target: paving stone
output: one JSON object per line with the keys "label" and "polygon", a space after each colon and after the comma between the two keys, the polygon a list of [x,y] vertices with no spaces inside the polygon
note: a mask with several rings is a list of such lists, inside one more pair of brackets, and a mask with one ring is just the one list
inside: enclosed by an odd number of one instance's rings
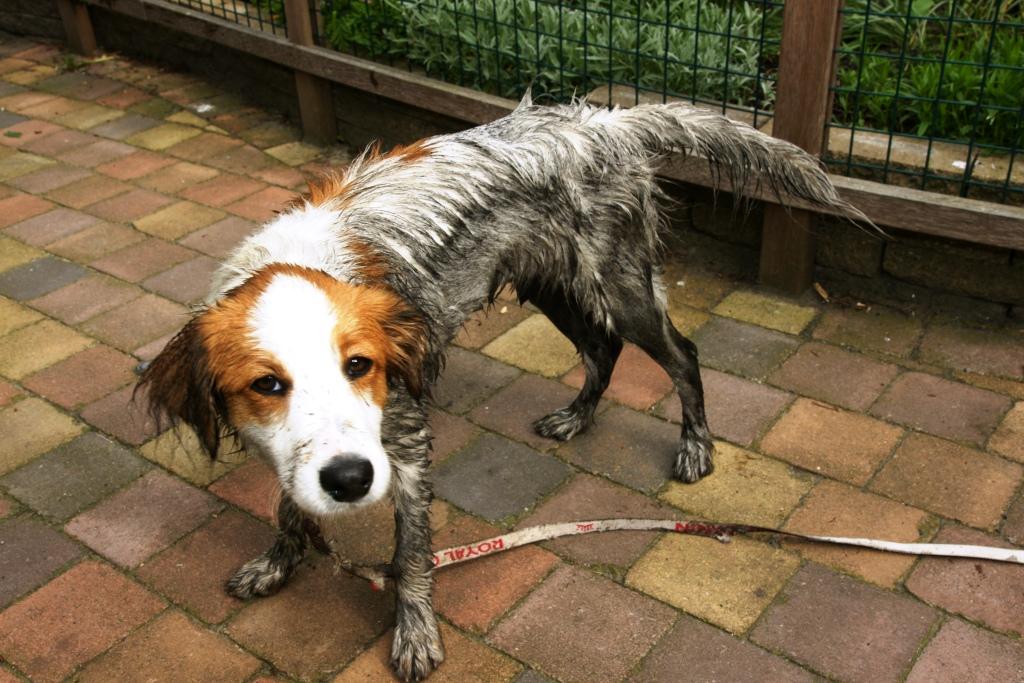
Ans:
{"label": "paving stone", "polygon": [[126,142],[132,145],[154,151],[161,151],[190,138],[200,135],[202,131],[196,128],[175,123],[166,123],[159,126],[145,130],[125,138]]}
{"label": "paving stone", "polygon": [[96,142],[97,138],[91,135],[58,127],[52,127],[52,124],[44,124],[51,127],[52,132],[41,137],[30,141],[21,146],[27,151],[36,154],[54,157],[58,155]]}
{"label": "paving stone", "polygon": [[[628,343],[623,350],[614,368],[609,386],[603,396],[639,410],[646,410],[674,390],[674,386],[670,377],[658,364],[639,348]],[[585,377],[584,365],[579,365],[562,378],[565,383],[576,388],[582,388]]]}
{"label": "paving stone", "polygon": [[[319,559],[302,565],[274,599],[256,601],[248,605],[230,621],[227,632],[234,640],[290,675],[303,679],[319,678],[350,660],[393,623],[393,594],[369,591],[364,580],[345,573],[335,574],[330,561]],[[339,619],[339,615],[359,615],[354,619]]]}
{"label": "paving stone", "polygon": [[494,361],[475,353],[452,347],[448,352],[444,371],[433,392],[433,404],[440,408],[458,414],[463,414],[494,393],[499,388],[509,383],[520,374],[518,370]]}
{"label": "paving stone", "polygon": [[99,222],[85,229],[51,244],[47,246],[47,250],[65,258],[80,262],[89,262],[100,258],[108,254],[140,241],[145,238],[140,233],[122,225],[103,222]]}
{"label": "paving stone", "polygon": [[498,301],[493,305],[470,316],[454,339],[456,345],[469,349],[479,349],[531,315],[530,311],[526,308],[503,301]]}
{"label": "paving stone", "polygon": [[150,361],[157,357],[159,354],[177,333],[173,331],[133,350],[133,355],[143,361]]}
{"label": "paving stone", "polygon": [[921,342],[919,353],[921,360],[950,368],[1004,376],[1024,380],[1024,364],[1022,360],[1020,335],[940,325],[927,330]]}
{"label": "paving stone", "polygon": [[[1019,637],[1024,633],[1024,614],[1020,609],[1024,580],[1018,566],[990,561],[975,560],[967,561],[942,558],[922,558],[905,584],[908,590],[923,600],[948,611],[960,614],[996,630],[1014,633]],[[951,525],[939,532],[933,542],[940,543],[969,544],[993,547],[1012,547],[1004,541],[977,531]]]}
{"label": "paving stone", "polygon": [[953,378],[980,388],[1004,394],[1016,400],[1024,400],[1024,382],[988,375],[963,371],[953,371]]}
{"label": "paving stone", "polygon": [[860,414],[850,412],[805,399],[799,399],[762,440],[761,448],[764,452],[814,472],[859,485],[866,483],[881,462],[890,454],[902,435],[901,429]]}
{"label": "paving stone", "polygon": [[[63,129],[55,124],[35,119],[30,119],[6,128],[5,135],[0,136],[0,144],[9,147],[25,148],[42,138]],[[8,134],[17,134],[17,137],[9,137]]]}
{"label": "paving stone", "polygon": [[18,193],[12,196],[0,199],[0,227],[4,228],[45,213],[53,207],[52,203],[32,195]]}
{"label": "paving stone", "polygon": [[288,203],[296,198],[295,192],[272,186],[265,188],[223,207],[226,210],[247,219],[258,222],[264,222],[268,221],[285,208]]}
{"label": "paving stone", "polygon": [[0,105],[6,110],[20,113],[26,109],[54,98],[52,95],[28,90],[23,88],[16,93],[4,95],[0,101]]}
{"label": "paving stone", "polygon": [[0,337],[4,336],[14,331],[25,327],[43,318],[39,313],[23,305],[6,299],[0,298]]}
{"label": "paving stone", "polygon": [[65,208],[57,208],[45,213],[15,224],[5,229],[5,233],[35,246],[44,246],[88,227],[96,222],[95,217],[73,210]]}
{"label": "paving stone", "polygon": [[523,442],[539,450],[547,450],[555,447],[560,442],[538,435],[533,428],[533,421],[570,404],[578,392],[552,380],[528,374],[523,374],[499,392],[483,400],[469,415],[473,422],[514,440]]}
{"label": "paving stone", "polygon": [[225,258],[238,246],[239,242],[257,229],[256,224],[234,216],[230,216],[209,226],[196,231],[181,240],[180,244],[217,258]]}
{"label": "paving stone", "polygon": [[1012,403],[1009,399],[994,393],[918,372],[909,372],[897,378],[886,392],[871,409],[872,414],[940,436],[977,445],[983,444]]}
{"label": "paving stone", "polygon": [[0,609],[7,607],[17,598],[45,583],[57,570],[82,555],[82,549],[64,536],[29,516],[0,521],[0,544],[3,548],[0,559]]}
{"label": "paving stone", "polygon": [[482,352],[491,357],[533,373],[549,377],[557,377],[565,373],[579,362],[579,357],[573,344],[557,330],[553,324],[543,315],[537,314],[528,318],[484,347]]}
{"label": "paving stone", "polygon": [[60,154],[57,158],[66,163],[89,168],[131,155],[137,151],[135,148],[117,141],[102,139],[94,143]]}
{"label": "paving stone", "polygon": [[207,490],[258,517],[267,521],[274,521],[277,504],[281,494],[280,484],[277,475],[270,466],[258,459],[253,458],[215,481]]}
{"label": "paving stone", "polygon": [[261,148],[266,148],[294,141],[301,137],[295,128],[279,121],[267,121],[241,132],[240,136],[252,145]]}
{"label": "paving stone", "polygon": [[[395,547],[394,541],[395,533],[394,506],[389,501],[371,505],[328,519],[321,520],[319,525],[324,539],[333,547],[340,557],[358,566],[376,566],[390,563],[394,555]],[[435,528],[436,511],[450,511],[450,506],[443,502],[435,499],[432,504],[430,514],[431,529]],[[441,512],[442,516],[448,512]]]}
{"label": "paving stone", "polygon": [[223,174],[209,180],[191,186],[180,192],[180,196],[193,201],[216,207],[223,207],[266,187],[264,183],[242,176],[231,174]]}
{"label": "paving stone", "polygon": [[[793,395],[765,385],[707,368],[702,368],[701,373],[708,426],[714,436],[749,447],[766,429],[793,399]],[[681,403],[677,394],[673,393],[656,408],[656,414],[678,424],[681,419]]]}
{"label": "paving stone", "polygon": [[671,481],[660,495],[661,499],[681,509],[705,519],[778,527],[800,502],[814,484],[813,478],[783,463],[723,442],[717,442],[714,459],[715,469],[712,475],[692,484]]}
{"label": "paving stone", "polygon": [[692,336],[692,340],[699,348],[701,364],[720,370],[762,380],[800,345],[798,339],[771,330],[719,317],[713,317]]}
{"label": "paving stone", "polygon": [[152,471],[90,510],[74,517],[64,529],[98,553],[125,567],[134,567],[158,551],[166,547],[183,535],[201,524],[221,506],[215,498],[159,471]]}
{"label": "paving stone", "polygon": [[757,681],[790,682],[810,682],[818,680],[815,676],[780,657],[770,654],[746,641],[741,640],[684,615],[643,661],[642,668],[631,677],[630,681],[650,683],[678,680],[683,671],[687,680],[698,681],[725,681],[753,683]]}
{"label": "paving stone", "polygon": [[52,257],[44,257],[0,273],[0,294],[21,301],[37,298],[78,280],[87,273],[85,269],[73,263]]}
{"label": "paving stone", "polygon": [[809,563],[794,577],[784,591],[784,599],[772,607],[752,632],[751,639],[761,645],[785,654],[831,677],[846,681],[877,683],[900,680],[937,619],[935,611],[904,596],[871,587]]}
{"label": "paving stone", "polygon": [[198,486],[206,486],[244,461],[245,457],[239,446],[229,441],[225,442],[216,459],[211,459],[202,448],[191,429],[186,427],[178,430],[169,430],[141,447],[140,453],[149,460],[162,466],[182,478]]}
{"label": "paving stone", "polygon": [[11,268],[21,265],[45,256],[45,252],[32,247],[10,238],[0,235],[0,272],[8,270]]}
{"label": "paving stone", "polygon": [[675,304],[681,304],[699,309],[710,309],[723,299],[735,286],[732,282],[719,275],[704,272],[687,265],[683,261],[670,258],[666,260],[664,277],[670,308]]}
{"label": "paving stone", "polygon": [[[905,542],[927,541],[925,532],[931,523],[929,516],[922,511],[838,483],[825,480],[821,482],[787,520],[785,530],[799,533],[853,537],[866,537]],[[794,541],[790,545],[807,558],[858,576],[883,587],[893,588],[914,563],[914,557],[864,549],[824,545]]]}
{"label": "paving stone", "polygon": [[133,399],[134,387],[128,386],[88,405],[80,411],[81,417],[90,424],[128,444],[139,445],[156,434],[158,430],[156,425],[147,413],[144,394]]}
{"label": "paving stone", "polygon": [[799,394],[854,410],[865,410],[871,405],[898,372],[897,366],[877,362],[866,357],[847,352],[829,345],[812,342],[803,346],[768,378],[771,383]]}
{"label": "paving stone", "polygon": [[[669,519],[675,517],[675,512],[635,492],[590,475],[580,474],[550,498],[537,507],[535,511],[517,524],[517,528],[553,523],[613,518],[638,518]],[[656,532],[621,531],[610,534],[593,534],[556,540],[545,543],[545,547],[577,563],[627,568],[641,555],[657,536]]]}
{"label": "paving stone", "polygon": [[[92,174],[78,181],[69,184],[49,193],[47,197],[64,205],[76,209],[81,209],[93,203],[125,193],[132,189],[130,185],[101,174]],[[80,234],[84,230],[74,234]]]}
{"label": "paving stone", "polygon": [[[119,109],[126,109],[140,103],[151,99],[151,96],[141,90],[134,88],[127,88],[123,87],[118,91],[101,97],[96,100],[97,103],[106,106]],[[97,128],[92,129],[92,133],[100,134]],[[130,132],[138,132],[134,130]]]}
{"label": "paving stone", "polygon": [[52,320],[43,320],[10,333],[0,339],[0,374],[11,379],[19,380],[30,374],[62,360],[90,346],[93,342],[88,338]]}
{"label": "paving stone", "polygon": [[48,120],[55,120],[59,117],[74,111],[88,106],[87,103],[71,99],[58,96],[54,96],[46,99],[40,103],[25,107],[20,109],[20,113],[33,117]]}
{"label": "paving stone", "polygon": [[901,357],[907,357],[916,346],[922,330],[921,322],[916,318],[882,306],[872,306],[866,310],[847,308],[827,308],[813,332],[814,339],[821,339],[859,350],[874,351]]}
{"label": "paving stone", "polygon": [[707,538],[669,534],[664,536],[633,566],[626,579],[627,585],[655,597],[732,633],[743,633],[754,623],[800,564],[797,555],[749,539],[737,538],[726,544]]}
{"label": "paving stone", "polygon": [[5,381],[0,380],[0,408],[10,405],[17,400],[24,397],[21,391],[14,385]]}
{"label": "paving stone", "polygon": [[1002,528],[1003,535],[1013,543],[1024,547],[1024,498],[1018,497],[1016,501],[1012,504],[1006,514],[1006,520]]}
{"label": "paving stone", "polygon": [[266,149],[265,153],[274,158],[290,166],[296,167],[312,161],[316,159],[323,153],[323,149],[318,147],[301,142],[289,142]]}
{"label": "paving stone", "polygon": [[228,595],[224,590],[224,584],[240,566],[264,552],[272,545],[276,534],[271,528],[235,511],[228,511],[221,514],[148,562],[138,570],[140,578],[162,594],[208,623],[219,623],[243,606],[243,602]]}
{"label": "paving stone", "polygon": [[960,620],[954,619],[946,622],[918,659],[906,680],[910,683],[952,683],[958,681],[1008,681],[1024,679],[1024,649],[1018,641],[990,633]]}
{"label": "paving stone", "polygon": [[7,660],[36,681],[60,681],[77,667],[98,655],[163,609],[164,602],[108,566],[92,561],[84,561],[17,604],[0,614],[0,652]]}
{"label": "paving stone", "polygon": [[669,608],[645,597],[635,594],[608,580],[573,567],[561,567],[522,603],[513,614],[495,628],[487,640],[518,658],[564,682],[620,681],[670,626],[675,616]]}
{"label": "paving stone", "polygon": [[[255,175],[256,171],[267,168],[275,163],[273,159],[267,156],[260,150],[250,145],[244,145],[206,159],[205,163],[221,170],[244,175]],[[215,117],[216,125],[223,125]]]}
{"label": "paving stone", "polygon": [[39,171],[11,179],[7,184],[29,193],[42,194],[66,185],[89,175],[89,170],[63,164],[54,164]]}
{"label": "paving stone", "polygon": [[433,436],[431,446],[431,460],[434,465],[439,464],[469,443],[479,432],[477,427],[464,418],[446,413],[435,408],[428,408],[428,420]]}
{"label": "paving stone", "polygon": [[[436,610],[455,625],[476,633],[486,632],[508,610],[534,588],[559,561],[554,555],[538,547],[525,547],[449,567],[435,575],[434,605]],[[432,547],[436,550],[463,545],[498,535],[500,530],[473,518],[464,516],[442,528],[435,536]]]}
{"label": "paving stone", "polygon": [[128,108],[129,112],[153,118],[161,119],[180,110],[178,106],[162,98],[154,97],[133,105]]}
{"label": "paving stone", "polygon": [[149,234],[169,240],[175,240],[193,231],[214,223],[224,217],[223,212],[186,201],[182,201],[170,205],[153,213],[136,220],[134,224],[136,228]]}
{"label": "paving stone", "polygon": [[40,90],[81,100],[93,100],[121,89],[122,84],[116,81],[92,75],[84,71],[74,71],[61,74],[37,83],[34,87]]}
{"label": "paving stone", "polygon": [[813,321],[818,311],[812,307],[798,305],[784,299],[748,291],[735,291],[724,298],[712,311],[717,314],[790,334],[799,334]]}
{"label": "paving stone", "polygon": [[154,172],[169,165],[176,163],[176,159],[146,151],[138,151],[138,152],[114,161],[99,165],[95,170],[120,180],[128,180],[138,178]]}
{"label": "paving stone", "polygon": [[892,459],[872,481],[871,489],[930,511],[962,521],[973,526],[992,529],[998,523],[1021,479],[1024,469],[1019,465],[944,440],[921,434],[911,434],[899,447]]}
{"label": "paving stone", "polygon": [[165,196],[149,190],[141,189],[135,189],[123,194],[91,204],[87,208],[88,212],[107,221],[127,223],[134,221],[171,203],[171,199]]}
{"label": "paving stone", "polygon": [[296,169],[285,166],[282,164],[276,164],[254,170],[249,173],[252,177],[257,178],[271,184],[295,190],[305,191],[307,184],[306,176],[301,172]]}
{"label": "paving stone", "polygon": [[187,319],[187,309],[180,305],[151,294],[146,294],[117,308],[101,314],[91,319],[82,326],[83,330],[103,341],[119,349],[129,352],[153,339],[183,326]]}
{"label": "paving stone", "polygon": [[95,432],[87,432],[40,457],[18,470],[0,479],[0,484],[14,496],[41,514],[60,521],[66,520],[136,479],[151,468],[129,451]]}
{"label": "paving stone", "polygon": [[1011,459],[1024,463],[1024,402],[1019,402],[1008,412],[1000,425],[989,441],[988,448]]}
{"label": "paving stone", "polygon": [[243,144],[243,141],[225,135],[214,133],[204,133],[179,143],[167,149],[166,153],[191,161],[201,161],[213,156],[218,155]]}
{"label": "paving stone", "polygon": [[77,107],[73,110],[54,117],[55,122],[67,127],[84,131],[123,116],[125,112],[95,104],[86,104],[85,106]]}
{"label": "paving stone", "polygon": [[142,282],[143,286],[157,293],[180,303],[186,304],[202,300],[208,293],[213,274],[220,264],[216,261],[204,255],[173,267]]}
{"label": "paving stone", "polygon": [[82,404],[96,400],[134,380],[133,368],[137,364],[134,359],[105,346],[96,346],[85,350],[28,377],[21,383],[28,388],[64,408],[72,409]]}
{"label": "paving stone", "polygon": [[121,249],[91,263],[93,267],[130,282],[138,282],[196,256],[192,251],[157,238],[149,238],[145,240]]}
{"label": "paving stone", "polygon": [[[91,134],[115,140],[123,140],[133,135],[160,125],[160,121],[152,118],[135,114],[128,114],[90,129]],[[107,102],[100,102],[109,106],[115,106],[108,98]]]}
{"label": "paving stone", "polygon": [[32,306],[68,324],[78,324],[96,315],[125,303],[141,295],[141,290],[109,277],[101,275],[88,275],[67,286],[30,302]]}
{"label": "paving stone", "polygon": [[217,176],[219,171],[211,168],[187,162],[180,162],[164,168],[135,181],[140,185],[149,189],[167,194],[175,194],[194,185],[208,180]]}
{"label": "paving stone", "polygon": [[55,163],[50,159],[32,154],[19,152],[0,159],[0,181],[7,182],[16,177],[31,174]]}
{"label": "paving stone", "polygon": [[493,521],[520,514],[536,503],[539,498],[552,490],[568,476],[571,471],[565,464],[553,457],[543,455],[525,446],[492,434],[485,434],[457,454],[448,459],[433,472],[434,489],[436,494],[466,510]]}
{"label": "paving stone", "polygon": [[85,668],[76,678],[84,683],[115,681],[144,683],[161,680],[201,681],[212,683],[231,683],[245,681],[261,667],[260,662],[223,636],[197,626],[179,611],[169,611],[137,631]]}
{"label": "paving stone", "polygon": [[5,111],[0,111],[0,129],[5,129],[28,120],[26,117],[21,116]]}

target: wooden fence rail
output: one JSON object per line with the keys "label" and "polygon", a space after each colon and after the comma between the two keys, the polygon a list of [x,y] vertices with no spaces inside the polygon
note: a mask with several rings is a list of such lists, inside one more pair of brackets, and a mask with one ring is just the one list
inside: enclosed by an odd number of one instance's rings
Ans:
{"label": "wooden fence rail", "polygon": [[[288,38],[264,33],[163,0],[58,0],[71,48],[81,51],[96,49],[88,12],[90,6],[136,18],[191,35],[294,69],[303,128],[307,136],[319,141],[333,140],[337,134],[329,87],[330,81],[472,124],[486,123],[512,111],[516,102],[318,47],[313,46],[308,0],[285,0]],[[816,154],[821,154],[829,110],[829,87],[834,77],[833,55],[838,33],[842,0],[787,0],[785,7],[774,133]],[[1024,251],[1024,209],[833,175],[832,179],[842,196],[880,226]],[[810,284],[814,257],[811,206],[791,198],[783,198],[788,211],[770,191],[755,195],[767,203],[762,249],[761,276],[763,283],[792,292],[801,291]],[[730,189],[711,173],[706,161],[693,157],[670,164],[663,173],[666,177],[703,186]]]}

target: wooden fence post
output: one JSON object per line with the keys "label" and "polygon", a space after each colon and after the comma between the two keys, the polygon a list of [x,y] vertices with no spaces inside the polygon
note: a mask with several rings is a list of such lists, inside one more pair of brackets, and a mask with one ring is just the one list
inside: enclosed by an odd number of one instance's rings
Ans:
{"label": "wooden fence post", "polygon": [[[305,137],[315,142],[326,144],[334,143],[337,138],[337,126],[334,114],[330,82],[326,80],[303,71],[295,70],[296,91],[298,96],[300,116]],[[309,0],[284,0],[288,39],[297,45],[314,46]]]}
{"label": "wooden fence post", "polygon": [[57,0],[58,8],[68,43],[74,52],[87,57],[93,57],[98,49],[93,28],[87,6],[75,0]]}
{"label": "wooden fence post", "polygon": [[[793,143],[815,155],[821,155],[827,143],[826,126],[830,117],[832,100],[830,89],[835,73],[835,52],[841,28],[843,0],[787,0],[784,7],[783,29],[777,85],[777,97],[773,122],[773,135]],[[812,232],[815,214],[804,210],[789,210],[774,204],[767,204],[764,210],[760,271],[760,279],[765,284],[794,294],[803,292],[811,285],[813,277],[815,246]]]}

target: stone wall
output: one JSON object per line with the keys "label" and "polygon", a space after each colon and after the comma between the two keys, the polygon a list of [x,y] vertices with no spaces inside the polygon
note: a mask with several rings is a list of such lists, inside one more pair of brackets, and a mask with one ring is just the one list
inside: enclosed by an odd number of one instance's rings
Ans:
{"label": "stone wall", "polygon": [[[827,287],[854,298],[922,304],[927,301],[990,318],[1011,315],[1024,319],[1024,253],[896,232],[886,241],[841,221],[825,218],[818,224],[817,279]],[[107,11],[91,8],[98,41],[104,48],[202,74],[233,89],[259,105],[275,109],[295,121],[298,116],[292,71],[263,59]],[[734,207],[728,194],[717,196],[703,188],[674,184],[667,190],[680,201],[674,212],[674,225],[690,228],[689,250],[755,281],[760,237],[761,210],[758,203]],[[379,140],[385,147],[414,140],[422,136],[464,129],[465,123],[336,84],[333,92],[341,140],[357,148]],[[0,5],[0,28],[13,32],[51,38],[63,37],[55,2],[44,0],[1,0]]]}

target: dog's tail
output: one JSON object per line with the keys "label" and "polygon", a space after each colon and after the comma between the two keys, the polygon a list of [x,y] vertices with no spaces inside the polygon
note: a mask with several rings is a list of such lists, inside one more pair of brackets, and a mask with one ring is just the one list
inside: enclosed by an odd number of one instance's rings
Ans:
{"label": "dog's tail", "polygon": [[735,121],[717,113],[680,103],[662,105],[639,105],[628,109],[592,110],[593,118],[588,123],[602,123],[620,133],[625,129],[646,152],[654,155],[681,154],[698,156],[708,159],[714,173],[723,175],[729,179],[734,192],[749,195],[756,192],[759,184],[766,184],[784,204],[788,196],[799,198],[813,205],[830,209],[850,219],[875,226],[862,212],[840,197],[819,160],[793,144],[767,135],[744,123]]}

